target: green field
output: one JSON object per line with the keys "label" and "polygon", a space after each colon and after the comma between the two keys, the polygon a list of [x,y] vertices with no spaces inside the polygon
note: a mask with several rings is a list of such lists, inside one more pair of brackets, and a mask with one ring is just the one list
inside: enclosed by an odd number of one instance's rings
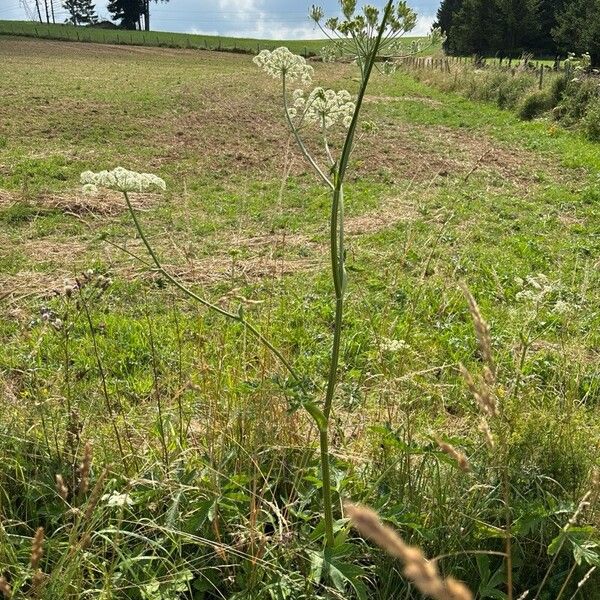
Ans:
{"label": "green field", "polygon": [[[148,32],[81,27],[64,24],[49,24],[25,21],[12,21],[0,20],[0,35],[20,36],[68,41],[160,47],[213,50],[254,53],[264,49],[272,49],[284,45],[294,52],[304,55],[317,55],[328,42],[322,39],[308,40],[286,40],[282,41],[227,37],[152,31]],[[406,43],[425,38],[407,37]]]}
{"label": "green field", "polygon": [[208,36],[182,33],[133,31],[84,27],[62,24],[50,24],[20,21],[0,21],[0,34],[22,36],[56,40],[145,46],[216,50],[227,50],[254,53],[261,49],[273,49],[283,44],[298,53],[318,53],[325,43],[323,40],[291,41],[278,41]]}
{"label": "green field", "polygon": [[[341,501],[349,499],[371,505],[409,541],[437,560],[441,571],[466,582],[479,599],[508,597],[504,569],[504,527],[512,541],[515,599],[528,590],[532,599],[548,571],[540,600],[598,600],[598,578],[576,588],[598,557],[600,515],[591,471],[600,465],[600,145],[543,119],[525,123],[492,105],[434,89],[404,73],[373,76],[347,184],[348,303],[332,440],[337,527],[336,548],[323,555],[318,452],[314,426],[298,407],[300,392],[278,363],[241,327],[190,303],[152,269],[119,193],[82,194],[79,173],[121,166],[160,175],[167,183],[166,193],[132,195],[140,219],[164,263],[188,285],[226,310],[243,310],[305,378],[303,383],[318,396],[327,375],[333,316],[327,233],[330,199],[285,133],[278,84],[260,73],[249,56],[147,46],[203,46],[205,37],[56,28],[49,35],[83,35],[108,45],[0,36],[0,333],[0,570],[19,598],[128,600],[421,599],[402,574],[402,567],[347,528]],[[468,284],[490,326],[503,419],[493,430],[498,446],[490,451],[479,429],[479,412],[459,372],[460,363],[477,373],[483,366],[460,282]],[[357,91],[355,66],[315,63],[317,84]],[[39,526],[46,532],[39,588],[31,562],[31,539]],[[438,436],[466,453],[472,469],[465,474],[437,445]],[[94,447],[89,489],[81,490],[81,463],[87,441]],[[585,491],[593,492],[575,527],[564,529]],[[45,25],[15,24],[44,38]],[[253,50],[257,40],[220,42]],[[320,42],[295,42],[294,50],[316,49]],[[343,137],[334,133],[330,145],[338,152]],[[63,498],[57,473],[69,488]]]}

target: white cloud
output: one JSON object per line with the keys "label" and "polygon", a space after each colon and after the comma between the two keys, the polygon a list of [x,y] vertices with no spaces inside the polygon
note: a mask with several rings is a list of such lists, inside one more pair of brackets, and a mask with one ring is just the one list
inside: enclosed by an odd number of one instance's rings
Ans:
{"label": "white cloud", "polygon": [[232,37],[246,37],[260,39],[283,40],[290,40],[297,39],[302,40],[313,39],[317,39],[322,37],[319,31],[315,31],[314,27],[308,25],[290,26],[280,22],[266,21],[261,18],[247,27],[240,29],[235,29],[224,32],[224,35]]}
{"label": "white cloud", "polygon": [[200,28],[191,27],[193,28],[188,29],[185,33],[196,35],[213,36],[219,36],[220,34],[218,31],[214,30],[198,29]]}
{"label": "white cloud", "polygon": [[433,24],[436,20],[436,15],[419,15],[415,29],[408,35],[413,36],[424,36],[428,35],[431,29]]}
{"label": "white cloud", "polygon": [[249,21],[256,13],[262,4],[262,0],[219,0],[218,4],[220,9],[224,13],[223,16],[226,20]]}
{"label": "white cloud", "polygon": [[312,26],[306,23],[308,19],[303,19],[304,23],[292,24],[287,23],[281,17],[285,16],[279,11],[270,13],[264,6],[264,0],[219,0],[219,6],[224,12],[223,21],[231,26],[225,25],[225,29],[221,34],[231,37],[245,37],[261,39],[312,39],[320,37]]}
{"label": "white cloud", "polygon": [[219,5],[221,9],[225,10],[229,10],[244,11],[253,10],[257,8],[257,4],[260,4],[260,0],[219,0]]}

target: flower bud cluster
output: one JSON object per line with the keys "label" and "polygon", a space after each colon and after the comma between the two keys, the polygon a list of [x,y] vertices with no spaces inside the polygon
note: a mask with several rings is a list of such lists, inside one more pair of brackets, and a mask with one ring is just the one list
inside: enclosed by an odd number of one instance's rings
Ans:
{"label": "flower bud cluster", "polygon": [[97,173],[90,171],[83,172],[80,179],[85,193],[95,192],[98,187],[124,192],[146,192],[166,189],[166,184],[164,180],[154,174],[146,173],[140,173],[128,170],[122,167],[118,167],[110,171],[101,171]]}
{"label": "flower bud cluster", "polygon": [[299,89],[294,92],[294,101],[293,106],[290,110],[290,116],[293,118],[298,115],[309,124],[316,124],[328,129],[340,121],[346,128],[350,127],[356,106],[350,93],[345,90],[337,91],[316,87],[306,98],[304,90]]}
{"label": "flower bud cluster", "polygon": [[281,47],[272,51],[266,50],[261,51],[252,61],[272,77],[277,78],[285,77],[289,81],[301,80],[303,84],[308,84],[312,81],[312,77],[314,70],[312,66],[308,65],[304,57],[294,54],[287,47]]}

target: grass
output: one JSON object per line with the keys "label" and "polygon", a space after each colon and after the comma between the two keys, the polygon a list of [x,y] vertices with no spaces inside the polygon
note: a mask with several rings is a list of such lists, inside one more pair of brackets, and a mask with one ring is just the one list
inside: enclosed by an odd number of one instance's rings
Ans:
{"label": "grass", "polygon": [[535,68],[525,68],[511,69],[492,64],[482,68],[476,68],[473,63],[454,60],[440,61],[423,59],[418,61],[405,60],[400,66],[403,70],[422,82],[443,92],[457,92],[472,100],[481,100],[492,103],[500,108],[514,110],[522,120],[533,120],[542,117],[547,123],[550,119],[557,125],[581,130],[591,141],[598,141],[596,112],[600,101],[598,94],[598,78],[596,73],[590,72],[573,79],[566,70],[561,71],[545,70],[543,74]]}
{"label": "grass", "polygon": [[274,49],[283,43],[295,52],[305,54],[317,54],[326,42],[322,40],[290,41],[281,42],[268,40],[237,38],[169,32],[149,31],[132,31],[117,29],[103,29],[91,27],[81,27],[64,24],[49,24],[25,21],[0,21],[0,34],[59,40],[111,44],[135,45],[141,46],[234,51],[257,53],[259,49]]}
{"label": "grass", "polygon": [[[272,50],[282,45],[286,46],[294,52],[306,56],[316,56],[328,41],[323,39],[307,40],[268,40],[155,31],[134,31],[75,26],[66,24],[49,24],[26,21],[12,21],[0,20],[0,35],[20,36],[67,41],[144,46],[228,51],[246,53],[256,53],[264,49]],[[426,38],[408,37],[406,43]]]}
{"label": "grass", "polygon": [[[0,571],[21,594],[32,597],[31,540],[39,526],[45,527],[42,598],[341,598],[361,594],[378,599],[418,597],[401,575],[400,567],[339,524],[338,545],[333,555],[322,555],[318,464],[309,423],[298,410],[299,392],[280,367],[240,329],[190,305],[128,253],[144,256],[120,196],[83,197],[77,184],[80,171],[121,165],[157,173],[168,181],[168,193],[133,198],[152,240],[169,268],[223,307],[245,309],[316,389],[326,372],[333,312],[326,254],[328,198],[284,136],[276,83],[264,80],[246,56],[180,50],[89,45],[3,36],[0,40],[0,73],[6,92],[0,98],[0,375],[2,471],[0,475]],[[512,113],[433,88],[399,72],[392,77],[376,76],[369,90],[364,119],[374,124],[358,140],[347,190],[349,298],[333,446],[336,496],[373,505],[408,540],[439,560],[441,573],[462,579],[483,598],[503,597],[502,557],[503,496],[498,484],[499,468],[509,468],[516,596],[539,585],[552,559],[548,551],[585,491],[600,448],[599,291],[600,145],[545,121],[521,122]],[[481,363],[460,281],[466,280],[490,324],[498,373],[497,392],[509,416],[508,459],[500,466],[477,429],[479,412],[460,378],[459,362],[477,373]],[[593,505],[563,546],[541,597],[555,600],[571,568],[570,595],[593,561],[599,514]],[[318,64],[317,82],[356,91],[353,66]],[[100,480],[101,494],[82,493],[78,468],[87,440],[94,446],[90,489]],[[435,444],[438,435],[469,457],[473,470],[465,475]],[[577,598],[595,599],[595,581],[583,587]],[[69,485],[66,501],[55,487],[56,473]],[[589,550],[580,566],[572,558],[582,546]],[[112,493],[127,494],[133,502],[120,505]],[[323,564],[334,565],[336,577],[325,577]]]}

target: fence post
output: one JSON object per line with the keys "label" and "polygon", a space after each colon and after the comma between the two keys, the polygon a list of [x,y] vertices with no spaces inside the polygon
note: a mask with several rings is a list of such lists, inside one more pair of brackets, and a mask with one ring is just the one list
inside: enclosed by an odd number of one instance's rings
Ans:
{"label": "fence post", "polygon": [[541,91],[543,87],[544,71],[544,67],[543,63],[540,67],[539,78],[539,88]]}

